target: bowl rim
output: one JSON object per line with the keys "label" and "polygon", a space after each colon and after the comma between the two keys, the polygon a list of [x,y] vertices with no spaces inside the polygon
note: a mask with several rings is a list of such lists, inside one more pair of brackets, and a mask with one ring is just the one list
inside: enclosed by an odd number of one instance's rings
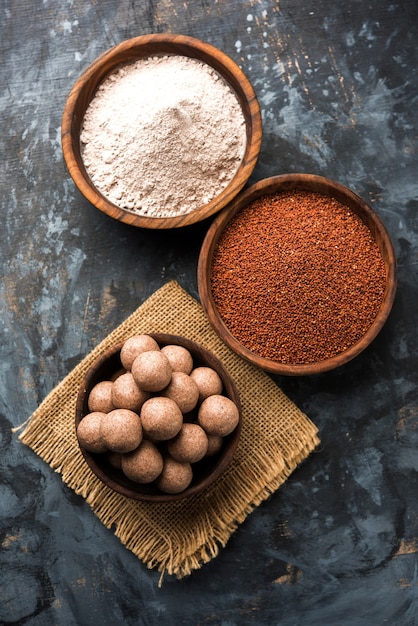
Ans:
{"label": "bowl rim", "polygon": [[[288,376],[298,376],[318,374],[332,370],[350,361],[364,351],[380,332],[390,313],[395,298],[397,285],[397,264],[393,245],[387,230],[377,213],[359,196],[346,186],[323,176],[301,173],[292,173],[273,176],[258,181],[239,194],[213,221],[206,234],[199,254],[197,273],[199,298],[206,314],[213,328],[230,349],[249,362],[272,374]],[[333,197],[354,210],[357,208],[359,217],[366,216],[369,221],[368,228],[372,223],[375,230],[374,237],[378,232],[382,248],[386,252],[383,256],[386,268],[386,289],[377,316],[368,330],[358,341],[343,352],[319,362],[304,364],[285,364],[261,356],[249,350],[232,335],[219,314],[212,295],[210,281],[210,268],[215,248],[221,234],[228,223],[239,210],[257,198],[272,193],[287,191],[302,190],[322,193]]]}
{"label": "bowl rim", "polygon": [[232,460],[239,443],[242,427],[242,407],[238,390],[234,381],[219,358],[214,355],[209,349],[196,341],[175,334],[146,332],[163,346],[169,343],[183,346],[190,350],[192,354],[197,350],[203,355],[203,359],[221,375],[225,394],[233,400],[239,411],[239,422],[235,429],[226,438],[226,447],[217,459],[217,465],[212,471],[197,482],[193,483],[180,493],[172,494],[161,492],[156,493],[140,492],[141,484],[127,479],[123,482],[132,487],[125,486],[109,476],[96,460],[97,456],[84,449],[79,442],[77,435],[77,426],[86,414],[85,409],[89,390],[94,382],[100,382],[99,371],[112,359],[120,363],[119,358],[120,351],[126,339],[118,342],[108,348],[92,362],[84,376],[77,393],[75,413],[75,423],[76,437],[79,448],[86,463],[95,475],[107,486],[114,491],[131,499],[152,502],[170,502],[180,500],[200,493],[207,490],[224,472]]}
{"label": "bowl rim", "polygon": [[[61,122],[61,143],[64,162],[71,177],[81,193],[93,206],[114,219],[136,227],[163,229],[187,226],[203,220],[218,212],[232,200],[246,184],[254,169],[261,149],[262,133],[262,122],[260,106],[254,89],[250,81],[235,61],[224,52],[213,45],[187,35],[167,33],[153,33],[124,40],[101,54],[86,68],[73,85],[65,104]],[[111,202],[94,186],[87,173],[80,155],[79,132],[84,114],[99,84],[117,67],[143,57],[164,53],[188,56],[202,61],[217,71],[228,84],[236,95],[244,115],[247,135],[246,150],[238,170],[225,189],[208,204],[193,210],[186,214],[167,217],[158,217],[144,216],[127,209],[119,207]],[[86,99],[85,107],[81,116],[76,114],[77,103]],[[126,59],[122,60],[120,55],[128,55]],[[147,53],[139,54],[147,49]]]}

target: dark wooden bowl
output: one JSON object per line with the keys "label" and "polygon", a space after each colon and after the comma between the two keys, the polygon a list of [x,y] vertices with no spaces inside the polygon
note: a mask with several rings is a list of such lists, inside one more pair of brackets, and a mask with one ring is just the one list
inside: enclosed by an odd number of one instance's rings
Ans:
{"label": "dark wooden bowl", "polygon": [[[62,147],[65,163],[74,182],[83,195],[97,208],[116,220],[138,227],[156,229],[165,229],[181,227],[203,220],[219,211],[231,201],[244,186],[253,172],[261,148],[262,128],[260,109],[253,87],[240,68],[224,53],[215,47],[192,37],[175,34],[150,34],[127,40],[117,45],[97,58],[74,84],[66,103],[62,118]],[[233,179],[225,189],[209,203],[185,215],[160,218],[141,216],[132,211],[120,208],[109,201],[99,192],[90,179],[83,164],[80,147],[80,132],[85,112],[95,94],[97,88],[109,74],[113,72],[117,66],[131,62],[140,58],[159,54],[173,54],[195,58],[209,65],[221,75],[234,91],[241,105],[246,124],[247,142],[244,157]]]}
{"label": "dark wooden bowl", "polygon": [[[375,338],[388,318],[395,297],[397,282],[396,258],[390,238],[383,224],[375,212],[356,194],[340,184],[323,177],[306,174],[291,174],[276,176],[259,181],[243,192],[215,218],[209,229],[203,242],[198,263],[198,288],[202,305],[214,329],[229,347],[243,358],[264,370],[274,374],[293,376],[318,374],[341,366],[360,354]],[[216,307],[212,293],[210,274],[214,251],[221,234],[226,226],[235,214],[252,201],[265,195],[294,190],[314,192],[332,197],[354,211],[369,229],[380,250],[386,269],[386,285],[383,299],[377,315],[367,332],[351,347],[333,357],[319,362],[304,364],[288,364],[277,362],[250,351],[233,336],[226,326]]]}
{"label": "dark wooden bowl", "polygon": [[[223,383],[223,394],[232,400],[239,409],[239,423],[233,432],[224,438],[224,443],[220,452],[215,455],[193,464],[193,479],[188,488],[178,494],[169,494],[161,492],[154,484],[139,484],[127,478],[122,472],[111,465],[108,461],[105,454],[94,454],[79,446],[86,462],[95,475],[105,484],[116,492],[133,499],[151,502],[172,502],[199,493],[208,487],[221,476],[232,459],[238,444],[241,430],[242,416],[240,400],[236,386],[219,359],[201,345],[188,339],[174,335],[161,333],[157,334],[150,333],[161,347],[169,344],[180,345],[188,349],[192,356],[194,367],[201,366],[208,366],[215,370],[221,378]],[[115,373],[123,370],[120,359],[120,352],[123,342],[108,350],[94,362],[87,372],[79,390],[76,405],[75,428],[89,411],[88,406],[88,396],[94,385],[103,380],[110,380]]]}

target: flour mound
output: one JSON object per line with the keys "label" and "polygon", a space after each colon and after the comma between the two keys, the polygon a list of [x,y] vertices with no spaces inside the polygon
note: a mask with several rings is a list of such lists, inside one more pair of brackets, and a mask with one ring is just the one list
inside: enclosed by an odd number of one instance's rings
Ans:
{"label": "flour mound", "polygon": [[232,179],[244,155],[246,146],[246,127],[242,110],[235,95],[227,83],[210,67],[195,59],[175,55],[145,58],[119,68],[100,85],[85,114],[81,135],[82,158],[90,178],[99,191],[114,204],[144,216],[165,217],[187,214],[217,197]]}

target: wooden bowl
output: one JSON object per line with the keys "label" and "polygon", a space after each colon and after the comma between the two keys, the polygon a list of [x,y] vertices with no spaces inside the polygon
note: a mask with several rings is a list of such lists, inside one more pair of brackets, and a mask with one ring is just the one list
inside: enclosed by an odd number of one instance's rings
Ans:
{"label": "wooden bowl", "polygon": [[[344,186],[323,177],[306,174],[289,174],[269,178],[259,181],[243,192],[226,208],[213,221],[203,242],[198,263],[198,288],[202,305],[212,325],[218,334],[230,348],[243,358],[264,370],[273,374],[293,376],[318,374],[341,366],[360,354],[375,338],[388,318],[395,297],[397,281],[396,259],[391,241],[385,228],[378,216],[360,197]],[[211,282],[211,268],[214,254],[219,238],[230,221],[241,209],[256,199],[266,195],[291,191],[301,191],[314,192],[331,197],[350,208],[360,218],[370,231],[379,249],[385,265],[385,289],[379,310],[371,325],[362,337],[347,349],[331,357],[317,362],[307,363],[283,363],[261,356],[246,347],[231,334],[220,314],[214,301]]]}
{"label": "wooden bowl", "polygon": [[[222,394],[231,399],[239,409],[239,423],[233,432],[225,437],[222,449],[216,455],[205,458],[198,462],[193,464],[193,479],[190,485],[182,492],[175,494],[162,493],[154,484],[139,484],[127,478],[122,472],[111,465],[107,459],[106,454],[94,454],[88,451],[80,445],[80,449],[87,464],[94,473],[102,482],[115,491],[134,500],[141,500],[151,502],[169,502],[174,501],[197,494],[207,488],[219,478],[233,458],[240,437],[242,417],[240,399],[236,386],[219,359],[201,345],[188,339],[174,335],[159,333],[151,335],[161,347],[165,345],[179,345],[188,349],[193,358],[193,366],[208,366],[215,370],[221,378],[223,383],[223,389]],[[76,405],[75,425],[76,429],[83,417],[89,413],[88,404],[88,397],[91,390],[98,382],[111,379],[116,373],[124,371],[120,360],[120,353],[123,343],[122,342],[108,350],[94,362],[87,372],[79,390]]]}
{"label": "wooden bowl", "polygon": [[[253,172],[261,148],[262,128],[260,109],[253,87],[240,68],[225,54],[213,46],[191,37],[174,34],[150,34],[127,40],[117,45],[98,57],[75,83],[66,102],[62,118],[62,147],[64,159],[69,172],[79,190],[94,206],[112,218],[137,227],[157,229],[164,229],[182,227],[205,219],[219,211],[231,201],[244,186]],[[162,54],[185,56],[200,60],[218,72],[234,91],[241,105],[246,125],[247,144],[244,156],[234,177],[225,189],[215,198],[207,204],[184,215],[158,218],[139,215],[132,211],[120,208],[111,202],[97,190],[87,174],[81,155],[80,136],[84,115],[98,87],[108,75],[119,66],[147,56]]]}

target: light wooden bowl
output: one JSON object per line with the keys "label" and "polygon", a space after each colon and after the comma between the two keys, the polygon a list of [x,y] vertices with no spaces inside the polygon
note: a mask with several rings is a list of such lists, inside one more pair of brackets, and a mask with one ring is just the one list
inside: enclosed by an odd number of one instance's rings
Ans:
{"label": "light wooden bowl", "polygon": [[[198,462],[193,464],[193,479],[190,485],[182,492],[175,494],[162,493],[154,484],[139,484],[127,478],[121,471],[110,464],[105,454],[94,454],[88,451],[80,445],[80,449],[87,464],[94,473],[102,482],[113,490],[131,499],[152,502],[171,502],[200,493],[214,483],[223,473],[231,461],[238,445],[241,431],[242,415],[239,395],[234,382],[219,359],[201,345],[188,339],[174,335],[161,333],[154,334],[150,333],[160,346],[169,345],[179,345],[188,349],[193,358],[193,367],[208,366],[215,370],[221,378],[223,383],[223,389],[222,394],[231,399],[236,405],[239,411],[239,423],[232,433],[224,438],[223,447],[216,455],[205,458]],[[120,359],[120,352],[123,342],[108,350],[94,362],[87,372],[79,390],[76,405],[75,425],[76,429],[83,417],[89,413],[88,404],[88,397],[93,386],[102,380],[110,380],[115,374],[123,369]]]}
{"label": "light wooden bowl", "polygon": [[[215,47],[192,37],[175,34],[150,34],[127,40],[117,45],[98,57],[75,83],[69,95],[63,112],[61,133],[63,156],[70,175],[80,191],[91,204],[112,218],[134,226],[153,229],[166,229],[186,226],[205,219],[219,211],[231,201],[244,186],[253,172],[261,148],[262,128],[260,109],[253,87],[240,68],[224,53]],[[130,210],[119,208],[98,191],[88,176],[82,160],[80,145],[80,133],[85,113],[98,87],[108,75],[120,65],[134,61],[140,58],[160,54],[171,54],[190,57],[200,60],[210,66],[222,76],[235,93],[241,105],[246,124],[247,144],[243,159],[234,177],[225,189],[209,203],[186,214],[172,217],[155,218],[140,215]]]}
{"label": "light wooden bowl", "polygon": [[[323,177],[306,174],[290,174],[268,178],[260,181],[245,190],[226,208],[213,221],[203,242],[198,263],[198,286],[201,303],[214,329],[229,347],[243,358],[264,370],[274,374],[292,376],[317,374],[331,370],[346,363],[364,351],[375,338],[388,318],[395,297],[397,282],[396,258],[390,238],[381,220],[368,204],[352,191],[338,183]],[[377,244],[385,264],[386,272],[386,284],[383,299],[377,315],[366,333],[354,344],[346,350],[333,357],[318,362],[303,364],[281,363],[264,357],[249,350],[231,334],[218,311],[213,298],[210,275],[213,255],[222,232],[235,214],[252,201],[265,195],[294,190],[314,192],[332,197],[354,211],[368,228]]]}

